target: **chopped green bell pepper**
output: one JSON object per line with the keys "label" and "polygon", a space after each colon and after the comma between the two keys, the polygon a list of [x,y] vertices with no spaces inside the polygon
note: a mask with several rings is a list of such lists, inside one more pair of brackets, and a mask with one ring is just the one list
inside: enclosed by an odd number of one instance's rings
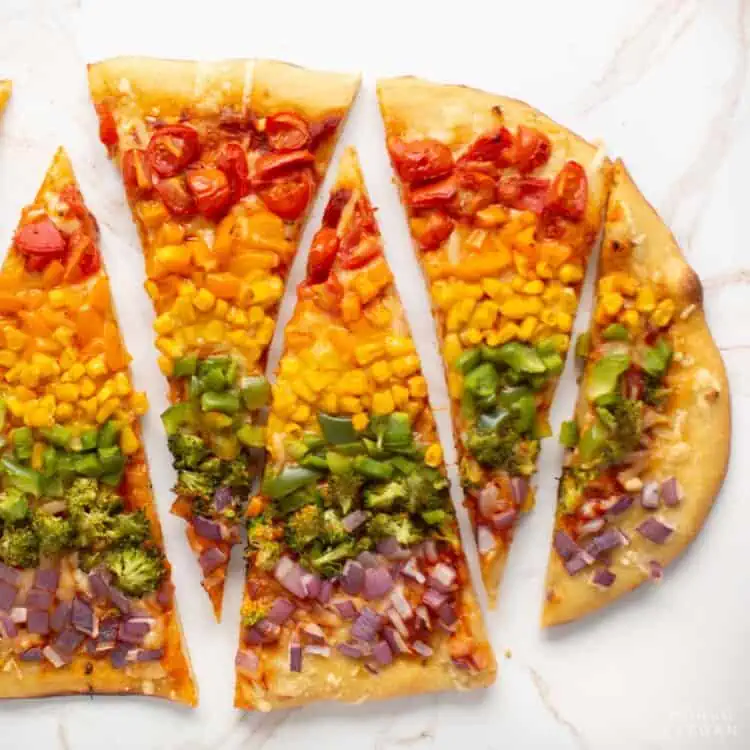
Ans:
{"label": "chopped green bell pepper", "polygon": [[629,334],[628,330],[624,325],[617,323],[612,323],[602,331],[602,337],[608,341],[627,341],[629,338]]}
{"label": "chopped green bell pepper", "polygon": [[46,446],[42,455],[42,472],[45,477],[50,477],[54,475],[57,469],[58,461],[58,454],[56,449],[52,446]]}
{"label": "chopped green bell pepper", "polygon": [[594,402],[601,397],[609,395],[616,390],[619,378],[630,366],[630,354],[617,352],[603,356],[594,363],[588,378],[586,386],[586,394],[589,401]]}
{"label": "chopped green bell pepper", "polygon": [[356,456],[353,461],[353,469],[358,473],[370,479],[383,480],[391,479],[393,472],[393,468],[390,464],[382,462],[366,456]]}
{"label": "chopped green bell pepper", "polygon": [[238,396],[232,393],[222,393],[214,391],[206,391],[201,397],[201,408],[203,412],[216,411],[227,414],[234,414],[238,412],[240,408],[240,401]]}
{"label": "chopped green bell pepper", "polygon": [[571,449],[577,445],[579,437],[577,423],[573,420],[563,421],[560,429],[559,442],[565,447]]}
{"label": "chopped green bell pepper", "polygon": [[346,474],[351,469],[352,463],[352,459],[337,452],[329,451],[326,454],[326,461],[328,470],[334,474]]}
{"label": "chopped green bell pepper", "polygon": [[325,458],[312,454],[306,454],[299,462],[300,466],[318,471],[324,472],[328,471],[329,467],[327,460]]}
{"label": "chopped green bell pepper", "polygon": [[94,478],[101,476],[104,472],[104,469],[98,455],[91,453],[87,453],[78,457],[75,464],[75,469],[77,473],[87,477]]}
{"label": "chopped green bell pepper", "polygon": [[302,437],[302,441],[309,451],[314,451],[319,449],[325,447],[326,443],[324,439],[319,435],[315,433],[305,433]]}
{"label": "chopped green bell pepper", "polygon": [[356,441],[359,436],[353,425],[351,417],[332,415],[320,412],[317,416],[323,435],[327,443],[334,445],[350,443]]}
{"label": "chopped green bell pepper", "polygon": [[210,370],[204,375],[199,378],[203,392],[223,392],[227,387],[227,382],[224,374],[222,370],[216,368]]}
{"label": "chopped green bell pepper", "polygon": [[177,433],[180,427],[187,424],[193,424],[195,421],[195,414],[191,403],[187,402],[182,402],[171,406],[162,413],[161,418],[167,435],[173,435]]}
{"label": "chopped green bell pepper", "polygon": [[481,363],[482,355],[480,348],[473,348],[464,351],[455,361],[454,364],[455,369],[465,374],[477,367]]}
{"label": "chopped green bell pepper", "polygon": [[43,477],[41,473],[23,466],[6,456],[0,459],[0,468],[7,476],[10,486],[19,490],[34,495],[36,498],[42,494],[43,482]]}
{"label": "chopped green bell pepper", "polygon": [[600,422],[596,421],[581,435],[578,445],[580,457],[584,462],[588,463],[594,460],[600,453],[607,441],[608,433],[606,429]]}
{"label": "chopped green bell pepper", "polygon": [[34,441],[32,429],[29,427],[22,427],[12,430],[11,434],[11,438],[13,445],[15,457],[19,460],[29,460],[32,454]]}
{"label": "chopped green bell pepper", "polygon": [[649,375],[661,378],[668,368],[671,362],[673,353],[672,347],[664,338],[660,338],[653,347],[646,348],[643,355],[643,368]]}
{"label": "chopped green bell pepper", "polygon": [[101,465],[103,474],[109,474],[116,473],[123,469],[125,464],[125,459],[119,447],[117,446],[109,446],[111,447],[99,448],[98,453],[99,460]]}
{"label": "chopped green bell pepper", "polygon": [[97,443],[98,448],[108,448],[117,445],[120,429],[118,424],[113,420],[109,420],[100,428]]}
{"label": "chopped green bell pepper", "polygon": [[532,374],[541,373],[545,371],[544,363],[535,349],[519,342],[511,341],[499,347],[482,347],[482,355],[485,360],[499,364],[505,364],[516,372]]}
{"label": "chopped green bell pepper", "polygon": [[586,359],[590,352],[591,340],[591,336],[589,332],[585,332],[578,335],[575,345],[575,356],[580,359]]}
{"label": "chopped green bell pepper", "polygon": [[84,452],[96,449],[98,444],[98,437],[99,431],[95,428],[91,428],[80,435],[80,451]]}
{"label": "chopped green bell pepper", "polygon": [[72,432],[70,429],[66,428],[61,425],[56,424],[49,428],[44,428],[40,431],[45,440],[52,445],[65,449],[68,447],[72,439]]}
{"label": "chopped green bell pepper", "polygon": [[256,410],[264,407],[269,403],[271,390],[268,380],[263,376],[254,376],[247,378],[241,392],[243,403],[248,410]]}
{"label": "chopped green bell pepper", "polygon": [[477,421],[477,428],[484,430],[496,430],[511,417],[510,413],[507,409],[499,408],[494,411],[480,415]]}
{"label": "chopped green bell pepper", "polygon": [[494,365],[489,362],[484,362],[466,375],[464,379],[464,388],[474,399],[477,406],[484,410],[489,410],[494,406],[497,400],[497,390],[500,384],[500,378]]}
{"label": "chopped green bell pepper", "polygon": [[284,466],[278,474],[265,480],[263,484],[263,491],[270,499],[277,499],[285,496],[309,484],[317,481],[321,476],[320,472],[316,471],[300,466]]}
{"label": "chopped green bell pepper", "polygon": [[252,448],[263,448],[265,443],[265,428],[255,425],[245,424],[237,430],[236,435],[240,442],[247,447]]}
{"label": "chopped green bell pepper", "polygon": [[198,357],[194,354],[190,354],[176,359],[173,366],[173,376],[178,377],[189,377],[195,375],[198,367]]}

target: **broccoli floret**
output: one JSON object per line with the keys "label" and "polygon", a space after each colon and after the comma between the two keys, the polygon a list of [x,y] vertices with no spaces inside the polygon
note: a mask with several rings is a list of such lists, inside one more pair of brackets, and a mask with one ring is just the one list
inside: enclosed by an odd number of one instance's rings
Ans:
{"label": "broccoli floret", "polygon": [[344,526],[342,520],[334,509],[329,509],[323,512],[323,537],[328,544],[338,544],[349,539],[350,534]]}
{"label": "broccoli floret", "polygon": [[252,484],[253,478],[249,470],[247,460],[239,458],[229,462],[225,462],[223,468],[223,476],[220,484],[236,489],[248,487]]}
{"label": "broccoli floret", "polygon": [[439,471],[424,466],[409,475],[406,480],[408,499],[407,509],[413,513],[419,512],[426,509],[434,509],[444,507],[447,499],[448,480]]}
{"label": "broccoli floret", "polygon": [[615,464],[638,447],[642,433],[643,402],[632,399],[618,399],[604,409],[612,418],[608,420],[610,433],[602,453],[601,459],[605,466]]}
{"label": "broccoli floret", "polygon": [[326,494],[327,505],[339,507],[343,515],[348,514],[354,505],[364,481],[363,477],[351,471],[348,471],[343,473],[330,475],[327,483]]}
{"label": "broccoli floret", "polygon": [[155,590],[158,586],[165,572],[164,560],[160,553],[140,547],[128,547],[112,551],[106,556],[105,562],[106,566],[115,577],[117,586],[126,594],[136,597],[141,597]]}
{"label": "broccoli floret", "polygon": [[250,518],[247,525],[248,553],[252,556],[254,565],[266,571],[273,569],[281,554],[281,546],[278,540],[280,533],[278,527],[273,526],[271,514],[267,512],[259,516]]}
{"label": "broccoli floret", "polygon": [[199,436],[184,432],[178,432],[168,437],[168,445],[174,460],[173,462],[176,469],[197,469],[206,457],[208,453],[205,443]]}
{"label": "broccoli floret", "polygon": [[66,495],[66,499],[69,511],[73,515],[86,512],[97,507],[98,483],[95,478],[91,478],[77,477],[71,484]]}
{"label": "broccoli floret", "polygon": [[217,456],[212,456],[207,458],[200,463],[199,468],[201,472],[210,476],[218,481],[221,477],[223,469],[223,462]]}
{"label": "broccoli floret", "polygon": [[503,430],[502,433],[492,430],[475,428],[468,431],[466,442],[466,447],[475,460],[483,465],[495,468],[502,468],[512,474],[524,473],[521,467],[524,457],[518,453],[523,442],[535,443],[537,441],[523,441],[517,433],[511,430]]}
{"label": "broccoli floret", "polygon": [[383,513],[379,513],[372,518],[367,525],[368,532],[373,538],[378,539],[393,536],[403,545],[411,545],[423,540],[424,536],[422,531],[416,527],[408,515],[404,514],[390,515]]}
{"label": "broccoli floret", "polygon": [[349,540],[342,543],[319,554],[309,555],[303,560],[305,566],[313,569],[323,576],[328,577],[332,577],[341,573],[344,564],[346,560],[356,555],[358,551],[353,541]]}
{"label": "broccoli floret", "polygon": [[10,566],[24,568],[36,567],[39,562],[39,541],[33,530],[28,527],[15,528],[6,527],[0,539],[0,558],[6,564]]}
{"label": "broccoli floret", "polygon": [[281,546],[278,542],[272,541],[267,541],[255,548],[254,565],[265,571],[271,571],[275,567],[281,556]]}
{"label": "broccoli floret", "polygon": [[183,470],[178,472],[178,476],[177,483],[173,489],[176,494],[187,497],[199,498],[210,500],[217,486],[216,479],[202,472]]}
{"label": "broccoli floret", "polygon": [[77,512],[71,516],[75,532],[74,545],[80,549],[102,549],[108,547],[113,527],[113,517],[104,511],[95,508],[87,512],[83,511]]}
{"label": "broccoli floret", "polygon": [[285,528],[285,536],[287,544],[295,551],[300,552],[323,534],[323,517],[318,505],[307,505],[294,513],[287,521]]}
{"label": "broccoli floret", "polygon": [[34,515],[33,522],[33,529],[39,541],[39,546],[41,554],[50,555],[55,554],[72,544],[74,533],[73,525],[70,520],[41,511],[37,511]]}
{"label": "broccoli floret", "polygon": [[85,550],[81,550],[78,554],[78,566],[87,573],[105,563],[106,552],[101,550],[97,551]]}
{"label": "broccoli floret", "polygon": [[123,507],[123,499],[115,488],[104,485],[99,487],[96,499],[96,507],[110,513],[118,513]]}
{"label": "broccoli floret", "polygon": [[372,488],[368,488],[365,493],[365,506],[375,510],[389,510],[400,501],[407,499],[409,495],[406,483],[401,480],[395,480]]}
{"label": "broccoli floret", "polygon": [[119,514],[112,519],[112,527],[109,535],[109,539],[112,544],[117,545],[136,546],[144,542],[150,535],[150,523],[143,510],[130,513],[123,513]]}
{"label": "broccoli floret", "polygon": [[0,493],[0,518],[7,523],[16,523],[27,517],[29,512],[29,505],[24,493],[16,489],[11,487]]}
{"label": "broccoli floret", "polygon": [[248,627],[252,627],[267,616],[270,607],[267,602],[255,600],[245,601],[242,607],[241,614],[241,618],[243,626]]}

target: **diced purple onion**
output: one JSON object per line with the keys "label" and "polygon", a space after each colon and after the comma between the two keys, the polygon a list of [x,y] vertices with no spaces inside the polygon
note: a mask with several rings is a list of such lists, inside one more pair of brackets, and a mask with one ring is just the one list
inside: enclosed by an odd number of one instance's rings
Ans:
{"label": "diced purple onion", "polygon": [[383,619],[378,613],[368,607],[364,607],[362,611],[352,626],[351,631],[352,636],[359,640],[371,642],[383,627]]}
{"label": "diced purple onion", "polygon": [[438,553],[437,544],[434,539],[429,539],[422,543],[422,554],[429,563],[436,563],[438,560]]}
{"label": "diced purple onion", "polygon": [[605,588],[610,586],[614,583],[616,576],[613,572],[605,568],[598,568],[594,573],[592,577],[592,581],[594,584]]}
{"label": "diced purple onion", "polygon": [[675,477],[670,477],[661,483],[661,493],[663,501],[667,507],[675,507],[680,504],[683,497],[682,489],[678,481]]}
{"label": "diced purple onion", "polygon": [[217,569],[221,567],[227,560],[227,556],[224,551],[217,547],[208,547],[199,555],[199,562],[204,576],[208,576]]}
{"label": "diced purple onion", "polygon": [[352,620],[356,618],[358,614],[358,611],[354,603],[350,600],[341,599],[334,601],[331,603],[341,617],[345,619]]}
{"label": "diced purple onion", "polygon": [[411,553],[409,549],[401,545],[394,536],[389,536],[379,541],[377,545],[377,552],[389,560],[405,560],[409,558]]}
{"label": "diced purple onion", "polygon": [[38,662],[42,660],[43,656],[43,651],[41,647],[31,647],[25,651],[20,654],[21,661],[28,662]]}
{"label": "diced purple onion", "polygon": [[256,623],[255,628],[260,635],[263,643],[270,643],[275,641],[279,638],[281,631],[281,627],[275,623],[272,622],[266,618]]}
{"label": "diced purple onion", "polygon": [[572,576],[580,572],[590,565],[593,559],[582,550],[580,551],[570,558],[564,561],[564,566],[568,574]]}
{"label": "diced purple onion", "polygon": [[579,547],[567,533],[561,530],[555,532],[553,540],[553,545],[559,556],[565,561],[570,559],[580,551]]}
{"label": "diced purple onion", "polygon": [[146,649],[134,649],[129,652],[129,660],[140,663],[154,661],[160,661],[164,656],[165,651],[164,648]]}
{"label": "diced purple onion", "polygon": [[33,633],[41,635],[47,635],[50,630],[50,616],[48,610],[31,610],[28,612],[27,623],[27,627],[30,633]]}
{"label": "diced purple onion", "polygon": [[517,513],[515,509],[509,509],[493,514],[490,518],[491,523],[495,530],[501,531],[512,527],[516,521]]}
{"label": "diced purple onion", "polygon": [[0,581],[0,611],[6,612],[10,612],[15,602],[18,591],[16,587],[4,581]]}
{"label": "diced purple onion", "polygon": [[455,607],[452,603],[446,602],[437,610],[438,617],[443,624],[449,627],[454,625],[458,619]]}
{"label": "diced purple onion", "polygon": [[380,665],[385,666],[391,663],[393,659],[392,651],[389,645],[385,640],[381,640],[374,645],[372,651],[372,656]]}
{"label": "diced purple onion", "polygon": [[25,601],[27,608],[34,609],[48,610],[52,605],[54,597],[52,592],[40,589],[32,588],[27,593]]}
{"label": "diced purple onion", "polygon": [[121,621],[118,631],[117,639],[121,642],[132,645],[139,645],[150,631],[153,621],[149,618],[130,617]]}
{"label": "diced purple onion", "polygon": [[88,575],[89,586],[94,599],[106,601],[109,597],[110,588],[106,579],[105,581],[104,573],[101,571],[93,571]]}
{"label": "diced purple onion", "polygon": [[58,586],[60,574],[58,568],[40,568],[36,570],[34,580],[34,587],[40,589],[51,592],[55,592]]}
{"label": "diced purple onion", "polygon": [[655,510],[659,508],[660,502],[660,488],[658,482],[650,481],[643,485],[640,496],[640,503],[643,508],[650,510]]}
{"label": "diced purple onion", "polygon": [[606,552],[616,548],[628,542],[627,538],[619,529],[613,528],[608,528],[589,542],[585,548],[586,552],[594,558],[596,558]]}
{"label": "diced purple onion", "polygon": [[430,646],[419,640],[416,640],[412,645],[413,650],[420,655],[425,658],[429,657],[433,654],[433,650]]}
{"label": "diced purple onion", "polygon": [[603,529],[605,525],[605,518],[593,518],[581,524],[578,530],[581,537],[597,533]]}
{"label": "diced purple onion", "polygon": [[233,496],[231,488],[226,486],[218,488],[214,493],[213,502],[214,507],[217,511],[221,511],[228,507],[233,502]]}
{"label": "diced purple onion", "polygon": [[485,518],[490,518],[498,511],[500,504],[500,493],[496,484],[490,482],[479,491],[477,498],[477,505],[480,515]]}
{"label": "diced purple onion", "polygon": [[511,488],[514,502],[518,505],[523,505],[527,497],[529,490],[529,483],[526,478],[519,476],[515,476],[511,478]]}
{"label": "diced purple onion", "polygon": [[253,626],[244,628],[243,637],[244,642],[248,645],[261,645],[264,641],[263,637],[254,625]]}
{"label": "diced purple onion", "polygon": [[417,618],[422,625],[428,630],[432,630],[432,622],[431,617],[429,611],[425,605],[419,605],[415,610]]}
{"label": "diced purple onion", "polygon": [[214,541],[221,541],[223,537],[220,523],[199,515],[194,515],[191,520],[195,533],[202,538]]}
{"label": "diced purple onion", "polygon": [[656,582],[660,581],[663,577],[664,571],[662,564],[656,560],[650,560],[649,563],[649,575],[650,579]]}
{"label": "diced purple onion", "polygon": [[259,666],[259,656],[253,651],[241,649],[237,653],[235,659],[235,664],[239,670],[252,674],[256,672]]}
{"label": "diced purple onion", "polygon": [[441,562],[433,567],[428,577],[428,584],[439,591],[446,593],[451,590],[456,579],[457,573],[453,567]]}
{"label": "diced purple onion", "polygon": [[293,672],[301,672],[302,666],[302,648],[299,642],[294,641],[290,641],[289,648],[289,669]]}
{"label": "diced purple onion", "polygon": [[360,562],[353,560],[347,560],[342,573],[341,582],[342,589],[348,594],[353,596],[357,595],[361,592],[364,585],[365,577],[365,570]]}
{"label": "diced purple onion", "polygon": [[283,625],[292,615],[295,611],[296,607],[294,603],[287,599],[282,597],[278,597],[274,601],[267,615],[268,620],[279,625]]}
{"label": "diced purple onion", "polygon": [[4,613],[0,613],[0,638],[13,638],[17,635],[18,631],[16,624],[13,621],[10,616]]}
{"label": "diced purple onion", "polygon": [[66,665],[70,661],[70,657],[57,651],[53,646],[49,645],[43,648],[42,652],[45,658],[56,668],[60,668]]}
{"label": "diced purple onion", "polygon": [[306,593],[306,598],[316,599],[320,591],[322,584],[321,578],[317,574],[311,573],[304,573],[301,577],[301,581]]}
{"label": "diced purple onion", "polygon": [[409,649],[407,642],[403,636],[394,628],[389,626],[386,626],[383,631],[383,637],[388,643],[394,653],[398,653],[400,654],[407,653]]}
{"label": "diced purple onion", "polygon": [[635,500],[632,496],[622,495],[616,501],[606,512],[610,515],[620,515],[629,509]]}
{"label": "diced purple onion", "polygon": [[50,620],[50,625],[52,630],[56,632],[62,632],[70,622],[71,610],[71,606],[70,602],[64,601],[60,601],[53,611]]}
{"label": "diced purple onion", "polygon": [[350,533],[354,531],[367,521],[369,515],[366,511],[360,510],[356,510],[346,515],[342,520],[342,524],[346,531]]}
{"label": "diced purple onion", "polygon": [[278,582],[291,593],[300,598],[305,598],[307,594],[307,590],[302,581],[303,572],[300,566],[290,558],[285,556],[280,559],[275,568],[274,575]]}
{"label": "diced purple onion", "polygon": [[393,608],[389,608],[386,613],[386,615],[396,630],[405,638],[409,636],[409,631],[401,615]]}
{"label": "diced purple onion", "polygon": [[391,593],[390,600],[394,608],[403,619],[408,620],[413,616],[413,611],[411,605],[404,595],[402,589],[398,588]]}
{"label": "diced purple onion", "polygon": [[110,662],[115,669],[122,669],[127,666],[129,653],[129,648],[124,644],[118,644],[110,653]]}
{"label": "diced purple onion", "polygon": [[0,562],[0,580],[15,587],[18,585],[20,577],[20,572],[19,571]]}
{"label": "diced purple onion", "polygon": [[372,600],[378,599],[383,597],[390,592],[393,587],[393,580],[388,570],[382,567],[368,568],[365,571],[364,585],[362,594],[365,599]]}
{"label": "diced purple onion", "polygon": [[364,569],[380,566],[382,561],[378,555],[370,551],[363,551],[357,556],[356,561],[360,563]]}
{"label": "diced purple onion", "polygon": [[309,654],[319,656],[326,658],[330,657],[330,647],[326,645],[316,644],[309,644],[304,647],[303,650],[305,654]]}
{"label": "diced purple onion", "polygon": [[52,644],[54,648],[58,653],[71,654],[78,648],[84,639],[84,635],[70,627],[66,627],[55,639]]}
{"label": "diced purple onion", "polygon": [[97,633],[97,619],[91,606],[86,602],[79,598],[75,598],[72,603],[71,618],[73,627],[85,634],[91,637],[96,637]]}
{"label": "diced purple onion", "polygon": [[325,642],[325,634],[321,627],[315,623],[310,622],[303,625],[300,630],[306,636],[312,641],[317,643],[321,643]]}
{"label": "diced purple onion", "polygon": [[643,536],[650,541],[657,544],[664,544],[674,530],[672,526],[667,524],[652,516],[646,519],[637,527],[637,531]]}
{"label": "diced purple onion", "polygon": [[486,525],[479,525],[477,528],[477,546],[479,553],[483,555],[488,553],[495,549],[498,546],[493,533]]}
{"label": "diced purple onion", "polygon": [[345,656],[355,659],[360,659],[364,656],[365,650],[363,646],[351,643],[342,643],[337,646],[338,651]]}
{"label": "diced purple onion", "polygon": [[447,599],[446,594],[433,588],[427,588],[423,594],[422,599],[423,603],[430,609],[437,612]]}
{"label": "diced purple onion", "polygon": [[25,607],[13,607],[10,613],[10,617],[12,621],[16,624],[22,624],[26,623],[28,616],[29,610]]}
{"label": "diced purple onion", "polygon": [[316,598],[318,602],[324,605],[330,601],[333,591],[333,583],[328,580],[322,580],[320,590]]}
{"label": "diced purple onion", "polygon": [[131,612],[132,606],[128,597],[119,589],[116,586],[109,584],[109,598],[113,605],[119,609],[122,614],[128,614]]}
{"label": "diced purple onion", "polygon": [[425,583],[426,578],[421,571],[417,560],[415,557],[411,557],[401,568],[401,574],[414,580],[418,583],[421,584]]}
{"label": "diced purple onion", "polygon": [[119,618],[110,616],[102,619],[99,624],[98,635],[95,644],[95,653],[99,654],[111,650],[115,645],[120,623]]}
{"label": "diced purple onion", "polygon": [[161,607],[166,609],[172,605],[174,589],[171,580],[165,579],[160,586],[157,592],[157,601]]}

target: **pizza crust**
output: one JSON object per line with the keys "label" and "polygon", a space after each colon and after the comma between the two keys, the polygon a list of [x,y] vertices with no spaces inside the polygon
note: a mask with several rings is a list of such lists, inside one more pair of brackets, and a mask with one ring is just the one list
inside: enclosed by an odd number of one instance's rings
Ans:
{"label": "pizza crust", "polygon": [[7,102],[11,95],[12,89],[12,85],[11,81],[7,80],[0,80],[0,112],[2,112],[6,106]]}
{"label": "pizza crust", "polygon": [[[501,124],[513,130],[522,125],[540,130],[549,137],[553,145],[551,158],[539,176],[558,171],[566,160],[576,160],[586,169],[589,185],[589,198],[585,220],[593,228],[587,240],[589,253],[593,247],[600,228],[612,178],[612,166],[601,145],[593,145],[524,102],[464,86],[438,84],[411,77],[378,80],[377,92],[387,135],[408,138],[434,138],[450,145],[468,144],[482,133]],[[482,576],[490,607],[494,609],[497,603],[497,594],[509,552],[509,545],[497,538],[497,549],[479,558]],[[454,441],[460,462],[464,452],[459,438],[460,404],[451,398],[451,407]],[[438,330],[438,341],[444,340],[443,313],[433,303],[433,319]],[[426,286],[429,291],[427,270],[417,244],[413,243],[414,252],[422,268]],[[443,358],[444,371],[447,380],[448,368]],[[405,196],[401,185],[402,202]]]}
{"label": "pizza crust", "polygon": [[682,362],[674,366],[668,377],[675,392],[676,410],[681,411],[682,432],[671,439],[655,438],[654,445],[659,459],[651,465],[663,476],[676,476],[686,496],[677,508],[660,508],[658,517],[677,527],[664,545],[653,544],[634,530],[650,514],[635,503],[618,526],[632,539],[630,545],[615,551],[610,569],[617,575],[609,589],[592,585],[586,572],[570,577],[557,554],[552,550],[547,575],[547,596],[542,617],[543,626],[555,625],[579,618],[617,599],[649,578],[649,562],[653,560],[665,567],[687,547],[701,528],[725,477],[729,457],[731,426],[729,387],[721,356],[708,328],[703,310],[701,284],[695,273],[687,264],[675,239],[656,212],[639,191],[621,161],[615,164],[615,182],[610,198],[601,267],[615,262],[616,242],[635,237],[638,243],[633,253],[637,269],[651,277],[660,273],[679,309],[690,313],[676,318],[670,329],[676,351],[682,354]]}

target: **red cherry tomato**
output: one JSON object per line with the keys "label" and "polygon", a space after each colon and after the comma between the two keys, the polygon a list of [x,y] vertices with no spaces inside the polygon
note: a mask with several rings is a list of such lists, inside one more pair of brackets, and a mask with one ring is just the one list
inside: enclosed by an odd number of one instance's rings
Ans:
{"label": "red cherry tomato", "polygon": [[588,198],[588,182],[585,170],[578,162],[568,161],[555,178],[551,187],[546,208],[551,214],[560,216],[575,221],[579,221],[584,217]]}
{"label": "red cherry tomato", "polygon": [[122,167],[123,177],[127,190],[132,193],[140,193],[150,191],[153,186],[151,169],[146,158],[146,152],[141,149],[130,149],[125,151],[122,157]]}
{"label": "red cherry tomato", "polygon": [[629,399],[641,400],[645,392],[645,378],[643,372],[635,368],[631,367],[625,373],[623,377],[623,381],[625,393],[625,397]]}
{"label": "red cherry tomato", "polygon": [[76,230],[69,239],[69,251],[66,259],[63,280],[70,283],[80,281],[97,272],[101,266],[100,256],[98,249],[90,237],[80,230]]}
{"label": "red cherry tomato", "polygon": [[250,192],[249,172],[247,158],[245,151],[239,143],[229,142],[222,146],[217,156],[216,165],[227,176],[231,197],[231,204],[235,203]]}
{"label": "red cherry tomato", "polygon": [[525,174],[547,163],[551,153],[551,142],[545,134],[538,130],[520,125],[517,132],[513,149],[513,162],[520,172]]}
{"label": "red cherry tomato", "polygon": [[382,255],[382,246],[378,237],[372,236],[366,236],[359,241],[356,245],[350,247],[344,252],[340,253],[340,264],[341,268],[348,270],[358,269],[366,265],[376,258]]}
{"label": "red cherry tomato", "polygon": [[209,218],[217,218],[227,211],[231,202],[231,194],[229,181],[225,173],[217,168],[204,167],[202,168],[192,168],[187,171],[186,177],[188,189],[193,195],[198,212]]}
{"label": "red cherry tomato", "polygon": [[388,139],[388,147],[395,169],[403,181],[410,183],[417,183],[436,179],[448,175],[452,170],[454,165],[452,153],[448,147],[434,139],[424,139],[412,141],[406,141],[398,137],[393,136]]}
{"label": "red cherry tomato", "polygon": [[437,249],[452,234],[454,227],[454,221],[445,214],[441,212],[435,212],[430,214],[424,228],[417,237],[417,241],[422,249],[427,251]]}
{"label": "red cherry tomato", "polygon": [[282,153],[263,153],[257,160],[255,164],[255,179],[258,181],[264,181],[269,180],[296,169],[307,167],[313,164],[315,160],[314,156],[310,151],[304,150],[297,150],[292,152]]}
{"label": "red cherry tomato", "polygon": [[117,144],[118,140],[117,126],[113,115],[111,111],[104,103],[97,105],[96,109],[99,119],[99,136],[102,143],[110,150]]}
{"label": "red cherry tomato", "polygon": [[305,169],[273,180],[271,184],[261,190],[259,195],[269,210],[286,220],[294,220],[300,217],[306,210],[315,190],[315,182],[310,169]]}
{"label": "red cherry tomato", "polygon": [[310,126],[310,131],[311,141],[308,148],[314,149],[336,132],[339,125],[343,119],[341,115],[328,115],[320,120],[313,122]]}
{"label": "red cherry tomato", "polygon": [[350,189],[346,188],[339,188],[332,192],[325,209],[322,221],[323,225],[329,227],[336,228],[340,220],[342,211],[351,198],[352,193]]}
{"label": "red cherry tomato", "polygon": [[308,256],[306,281],[310,284],[319,284],[327,281],[339,248],[339,241],[335,230],[328,227],[323,227],[314,236]]}
{"label": "red cherry tomato", "polygon": [[182,217],[191,215],[196,212],[196,206],[193,197],[187,188],[183,179],[178,177],[174,177],[157,182],[154,186],[159,196],[169,211],[175,216]]}
{"label": "red cherry tomato", "polygon": [[161,177],[173,177],[198,158],[200,151],[200,142],[198,132],[192,127],[185,125],[170,125],[158,129],[152,136],[147,148],[147,153],[150,164],[154,171]]}
{"label": "red cherry tomato", "polygon": [[541,215],[545,207],[549,190],[549,180],[545,179],[508,176],[500,180],[497,185],[497,200],[504,205],[521,210],[528,210]]}
{"label": "red cherry tomato", "polygon": [[30,256],[44,257],[50,260],[60,257],[65,254],[67,247],[67,241],[49,217],[44,217],[39,220],[21,227],[16,233],[14,243],[17,250],[23,255]]}
{"label": "red cherry tomato", "polygon": [[416,210],[443,207],[450,203],[456,195],[458,190],[458,181],[456,175],[450,175],[449,177],[414,188],[408,193],[407,200],[410,207]]}
{"label": "red cherry tomato", "polygon": [[266,118],[265,132],[270,146],[274,151],[287,152],[307,148],[311,140],[311,134],[307,123],[303,117],[291,112],[282,112]]}
{"label": "red cherry tomato", "polygon": [[490,176],[480,171],[464,169],[458,169],[455,175],[457,182],[457,191],[451,206],[452,212],[462,217],[470,218],[478,211],[492,204],[495,200],[496,191],[495,180]]}
{"label": "red cherry tomato", "polygon": [[458,160],[459,164],[469,162],[490,162],[498,166],[506,166],[511,163],[514,140],[512,135],[506,127],[499,127],[480,136],[470,145],[468,149]]}

